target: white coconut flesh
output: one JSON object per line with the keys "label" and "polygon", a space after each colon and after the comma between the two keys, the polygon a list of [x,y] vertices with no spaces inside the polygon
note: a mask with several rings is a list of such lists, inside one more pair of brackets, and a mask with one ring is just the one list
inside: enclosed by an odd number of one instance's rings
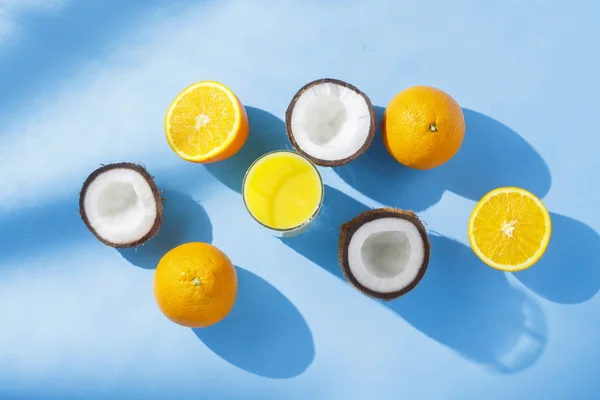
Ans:
{"label": "white coconut flesh", "polygon": [[147,180],[137,171],[125,168],[117,168],[107,170],[96,177],[88,186],[83,203],[85,213],[91,227],[96,233],[107,241],[119,245],[130,243],[140,240],[152,230],[157,216],[157,208],[155,196]]}
{"label": "white coconut flesh", "polygon": [[417,227],[408,220],[397,218],[381,218],[364,224],[352,235],[348,247],[348,266],[352,274],[359,283],[370,290],[381,293],[388,293],[400,291],[410,285],[418,276],[425,257],[425,244]]}
{"label": "white coconut flesh", "polygon": [[312,158],[328,161],[342,160],[352,156],[359,151],[368,139],[371,126],[371,119],[370,108],[363,96],[350,88],[333,82],[327,82],[314,85],[304,91],[296,101],[291,116],[291,132],[298,147]]}

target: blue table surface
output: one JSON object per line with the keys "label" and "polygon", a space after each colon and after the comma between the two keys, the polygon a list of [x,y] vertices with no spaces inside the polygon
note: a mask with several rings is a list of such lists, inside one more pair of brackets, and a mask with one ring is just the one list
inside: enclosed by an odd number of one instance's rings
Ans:
{"label": "blue table surface", "polygon": [[[0,399],[401,399],[598,399],[600,350],[600,262],[599,116],[600,4],[597,0],[534,0],[268,1],[157,1],[0,0]],[[242,175],[252,160],[268,150],[290,148],[282,119],[291,97],[304,83],[324,76],[350,81],[370,96],[379,114],[398,91],[422,83],[450,92],[463,108],[467,126],[464,145],[455,158],[439,169],[423,172],[407,170],[391,160],[378,137],[365,156],[342,168],[321,168],[327,187],[323,212],[309,232],[295,239],[279,239],[262,230],[248,216],[239,193]],[[405,297],[387,304],[365,297],[345,283],[337,263],[338,226],[368,208],[385,205],[415,210],[426,223],[434,245],[430,267],[419,287]],[[166,222],[159,236],[137,250],[118,251],[98,243],[78,218],[78,194],[85,177],[100,164],[127,160],[145,164],[166,196]],[[221,324],[196,331],[173,324],[160,313],[152,297],[153,269],[162,254],[177,244],[205,240],[226,251],[238,269],[239,295],[233,311]],[[551,212],[554,233],[547,253],[537,265],[524,272],[506,274],[484,266],[468,248],[467,220],[477,200],[492,188],[508,185],[524,187],[541,197]],[[179,160],[164,141],[163,116],[172,98],[189,83],[207,79],[221,81],[233,89],[247,108],[252,129],[246,146],[232,159],[206,167]]]}

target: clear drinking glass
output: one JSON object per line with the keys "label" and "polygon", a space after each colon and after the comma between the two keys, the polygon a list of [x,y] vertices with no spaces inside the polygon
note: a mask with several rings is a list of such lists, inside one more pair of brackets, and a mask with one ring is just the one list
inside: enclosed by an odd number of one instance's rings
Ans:
{"label": "clear drinking glass", "polygon": [[[271,232],[274,236],[281,237],[290,237],[298,235],[304,232],[308,229],[319,213],[323,204],[324,192],[324,187],[321,175],[314,163],[304,156],[296,152],[287,150],[277,150],[265,154],[256,159],[248,169],[245,174],[242,186],[242,193],[245,206],[248,212],[257,223]],[[247,180],[254,167],[266,157],[280,153],[289,153],[301,158],[315,171],[320,187],[320,198],[314,212],[310,217],[300,224],[291,228],[281,229],[270,226],[262,222],[252,213],[248,204],[246,193],[246,186]]]}

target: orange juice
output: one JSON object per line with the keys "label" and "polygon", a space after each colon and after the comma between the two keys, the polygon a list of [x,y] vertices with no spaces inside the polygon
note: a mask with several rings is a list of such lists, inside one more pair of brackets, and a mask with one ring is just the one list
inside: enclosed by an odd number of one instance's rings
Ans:
{"label": "orange juice", "polygon": [[299,231],[310,223],[319,211],[323,196],[323,184],[319,173],[315,166],[306,158],[296,153],[288,151],[276,151],[260,157],[249,169],[244,180],[243,189],[243,195],[246,206],[251,215],[260,223],[265,226],[279,232],[294,232]]}

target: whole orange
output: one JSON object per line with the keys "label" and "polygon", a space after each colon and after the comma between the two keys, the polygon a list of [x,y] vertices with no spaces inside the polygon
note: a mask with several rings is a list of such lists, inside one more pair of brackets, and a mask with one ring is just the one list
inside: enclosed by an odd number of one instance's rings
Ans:
{"label": "whole orange", "polygon": [[185,326],[198,328],[212,325],[220,321],[228,315],[234,305],[237,294],[237,277],[234,266],[229,259],[221,250],[207,243],[193,242],[178,246],[165,254],[159,262],[155,272],[154,285],[154,293],[157,304],[161,310],[169,319],[178,324]]}
{"label": "whole orange", "polygon": [[387,149],[396,160],[404,165],[412,168],[424,170],[437,167],[447,162],[457,153],[463,141],[465,129],[464,115],[460,107],[452,97],[443,91],[432,87],[424,86],[416,86],[402,91],[392,99],[385,111],[382,123],[383,140]]}

